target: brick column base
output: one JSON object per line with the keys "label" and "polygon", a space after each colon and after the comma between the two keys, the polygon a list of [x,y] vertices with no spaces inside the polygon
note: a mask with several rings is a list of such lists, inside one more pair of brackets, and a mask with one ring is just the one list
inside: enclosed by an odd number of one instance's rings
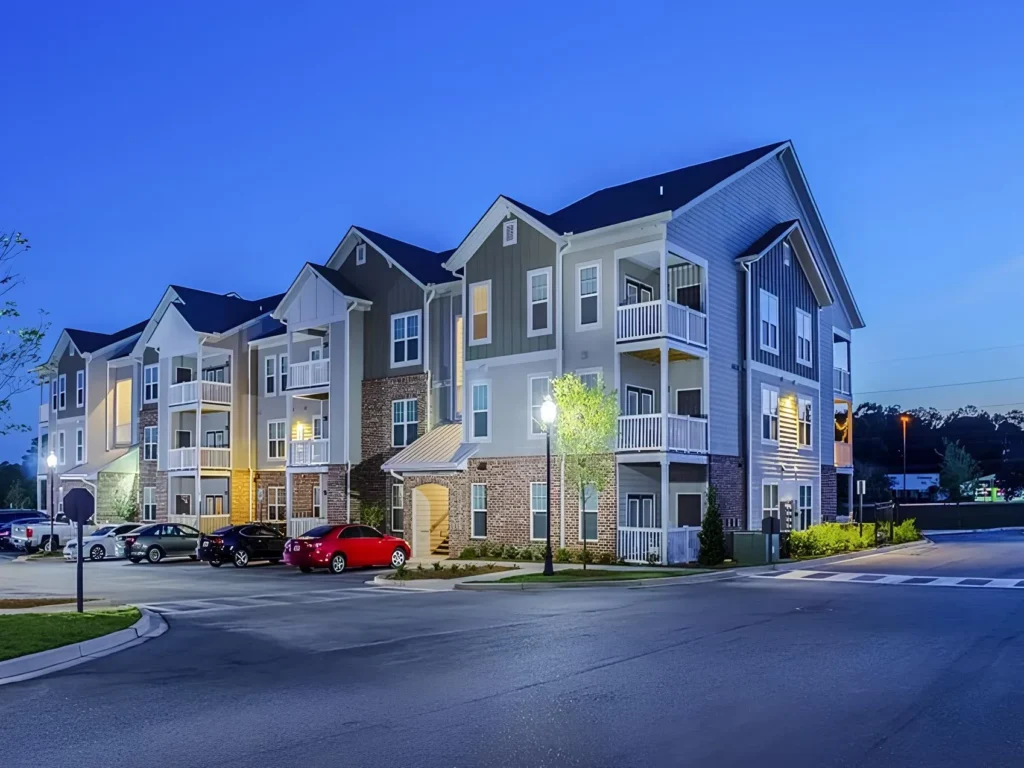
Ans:
{"label": "brick column base", "polygon": [[709,458],[708,472],[709,484],[715,486],[724,529],[728,531],[733,530],[745,530],[747,526],[746,480],[742,460],[736,456],[712,455]]}
{"label": "brick column base", "polygon": [[821,470],[821,522],[835,522],[837,514],[837,474],[835,466],[831,465],[822,465]]}

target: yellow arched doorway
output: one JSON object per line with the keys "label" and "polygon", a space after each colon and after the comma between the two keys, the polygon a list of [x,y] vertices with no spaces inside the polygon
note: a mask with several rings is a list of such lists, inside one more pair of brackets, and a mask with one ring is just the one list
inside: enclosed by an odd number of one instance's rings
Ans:
{"label": "yellow arched doorway", "polygon": [[431,483],[415,487],[412,492],[413,539],[412,544],[413,558],[448,557],[449,515],[449,490],[441,485]]}

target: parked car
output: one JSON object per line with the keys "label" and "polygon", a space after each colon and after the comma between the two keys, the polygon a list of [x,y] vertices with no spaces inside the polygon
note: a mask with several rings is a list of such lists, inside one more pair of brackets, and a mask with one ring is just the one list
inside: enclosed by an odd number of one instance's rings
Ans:
{"label": "parked car", "polygon": [[124,547],[126,555],[131,562],[136,564],[145,559],[149,562],[155,564],[166,558],[188,557],[194,560],[198,558],[196,552],[200,533],[197,529],[181,524],[158,523],[144,526],[124,536]]}
{"label": "parked car", "polygon": [[[83,556],[93,561],[118,558],[124,556],[123,547],[118,553],[117,544],[117,537],[132,532],[141,526],[135,523],[127,523],[118,525],[113,524],[101,526],[89,535],[83,537]],[[65,561],[76,561],[78,556],[77,537],[65,545],[63,552]]]}
{"label": "parked car", "polygon": [[231,561],[235,567],[244,568],[251,562],[257,560],[267,560],[272,563],[278,563],[282,559],[286,538],[273,527],[257,523],[228,526],[200,536],[198,553],[201,561],[206,561],[213,567],[219,567],[224,563]]}
{"label": "parked car", "polygon": [[[41,549],[48,552],[56,550],[62,541],[66,541],[77,537],[77,524],[69,522],[62,515],[57,515],[51,527],[50,517],[46,517],[38,521],[12,525],[10,538],[11,542],[16,549],[32,552]],[[90,535],[95,530],[95,526],[88,524],[83,527],[83,535]]]}
{"label": "parked car", "polygon": [[289,539],[284,546],[284,562],[297,567],[303,572],[309,572],[314,568],[327,568],[331,573],[340,574],[348,567],[402,566],[411,555],[410,547],[403,539],[383,534],[369,526],[353,524],[333,526],[329,525],[313,528],[302,536]]}
{"label": "parked car", "polygon": [[12,528],[15,524],[19,525],[36,522],[49,519],[45,513],[40,512],[20,510],[14,511],[13,516],[8,510],[0,511],[0,550],[9,549],[13,549],[14,547],[10,540]]}

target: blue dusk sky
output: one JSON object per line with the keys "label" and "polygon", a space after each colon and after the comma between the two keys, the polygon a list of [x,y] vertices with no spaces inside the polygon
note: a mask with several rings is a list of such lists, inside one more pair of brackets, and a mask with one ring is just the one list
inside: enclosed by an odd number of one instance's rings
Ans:
{"label": "blue dusk sky", "polygon": [[[324,262],[349,225],[360,224],[433,249],[455,246],[498,193],[508,194],[542,209],[554,209],[601,187],[784,139],[792,139],[868,326],[854,336],[854,383],[862,399],[946,408],[1024,402],[1024,342],[1018,332],[1024,239],[1024,63],[1019,55],[1024,6],[1008,3],[566,3],[194,2],[10,2],[3,11],[0,227],[25,231],[34,244],[15,297],[25,313],[46,308],[53,323],[47,354],[63,326],[110,332],[148,317],[168,282],[254,297],[284,290],[305,260]],[[0,437],[0,458],[20,459],[30,435]],[[32,423],[38,392],[19,396],[14,415]],[[1006,381],[942,388],[992,378]]]}

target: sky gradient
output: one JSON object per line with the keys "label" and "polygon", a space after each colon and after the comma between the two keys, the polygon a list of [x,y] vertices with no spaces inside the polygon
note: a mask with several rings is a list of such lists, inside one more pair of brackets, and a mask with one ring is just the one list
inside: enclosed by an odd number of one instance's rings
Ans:
{"label": "sky gradient", "polygon": [[[1,125],[0,229],[21,229],[33,242],[32,258],[20,264],[25,283],[14,295],[24,312],[45,307],[53,324],[47,354],[64,326],[108,332],[149,317],[168,282],[253,297],[284,290],[304,261],[324,262],[350,224],[359,224],[434,249],[455,246],[499,192],[548,211],[602,187],[784,139],[792,139],[868,326],[854,336],[854,387],[863,399],[942,408],[1024,402],[1024,342],[1017,333],[1023,261],[1024,66],[1018,53],[1024,8],[1003,4],[862,4],[824,9],[820,3],[721,3],[699,8],[687,3],[517,3],[514,8],[478,4],[186,2],[170,4],[6,2],[0,81],[7,106]],[[19,459],[30,437],[0,436],[0,458]],[[37,392],[19,397],[16,412],[32,423]],[[1013,379],[999,383],[892,391],[988,379]]]}

